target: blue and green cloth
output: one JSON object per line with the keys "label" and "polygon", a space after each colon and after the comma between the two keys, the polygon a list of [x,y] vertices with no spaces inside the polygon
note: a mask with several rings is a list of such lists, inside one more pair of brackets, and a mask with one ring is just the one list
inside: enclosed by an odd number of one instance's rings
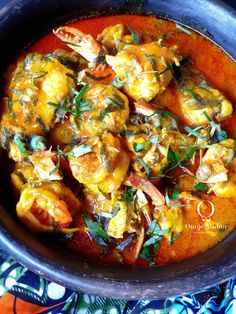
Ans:
{"label": "blue and green cloth", "polygon": [[[5,314],[4,308],[6,306],[7,314],[10,314],[11,308],[8,301],[12,299],[12,313],[21,313],[66,314],[68,313],[73,314],[137,314],[141,313],[146,314],[210,314],[217,313],[236,314],[236,278],[231,279],[226,283],[220,285],[216,285],[206,290],[193,294],[165,299],[166,300],[148,300],[134,301],[116,300],[89,295],[85,293],[72,291],[62,286],[47,280],[39,276],[28,270],[10,257],[6,257],[1,254],[0,259],[0,312]],[[23,310],[25,302],[28,305],[27,310]],[[32,311],[30,310],[29,304],[32,304]],[[4,300],[8,302],[7,306]],[[36,305],[38,306],[36,311]]]}

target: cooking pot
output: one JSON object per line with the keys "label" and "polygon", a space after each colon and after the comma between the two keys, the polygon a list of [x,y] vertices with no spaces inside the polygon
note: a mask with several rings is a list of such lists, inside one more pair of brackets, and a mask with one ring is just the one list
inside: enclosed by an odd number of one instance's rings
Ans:
{"label": "cooking pot", "polygon": [[[236,274],[236,232],[231,233],[226,239],[210,250],[185,261],[163,266],[148,268],[137,268],[125,266],[114,267],[85,261],[67,252],[62,248],[48,243],[25,228],[14,215],[14,206],[6,178],[5,170],[1,169],[1,201],[3,205],[0,209],[0,246],[20,263],[36,273],[50,280],[72,289],[84,291],[88,293],[107,297],[129,299],[157,299],[190,293],[222,282]],[[20,0],[11,2],[0,11],[0,68],[2,73],[9,62],[24,48],[32,42],[51,31],[52,28],[73,19],[83,16],[90,16],[106,14],[127,13],[150,14],[169,19],[185,24],[204,35],[214,42],[233,58],[236,59],[236,11],[219,1],[193,0],[97,0],[72,0],[68,1],[60,0]]]}

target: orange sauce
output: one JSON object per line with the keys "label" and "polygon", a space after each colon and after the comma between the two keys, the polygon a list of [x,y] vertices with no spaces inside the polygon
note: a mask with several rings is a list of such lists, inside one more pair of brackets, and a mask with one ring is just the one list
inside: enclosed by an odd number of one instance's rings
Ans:
{"label": "orange sauce", "polygon": [[[120,15],[107,17],[91,18],[74,22],[70,26],[76,27],[86,33],[92,34],[95,38],[105,27],[121,23],[127,24],[133,29],[142,35],[148,34],[154,37],[157,36],[158,32],[167,33],[166,46],[177,45],[180,55],[185,56],[191,56],[194,63],[194,67],[202,72],[210,83],[225,94],[232,103],[236,105],[236,91],[235,87],[236,77],[236,64],[217,46],[202,36],[193,32],[191,36],[177,29],[174,23],[152,17]],[[212,230],[203,228],[204,222],[203,218],[197,213],[197,202],[190,202],[191,205],[183,209],[184,229],[181,236],[171,246],[167,240],[161,240],[156,260],[156,263],[161,264],[168,263],[185,259],[204,251],[213,246],[234,230],[236,221],[236,197],[232,199],[219,199],[216,195],[204,196],[215,204],[215,210],[211,218],[211,223],[219,226],[223,226],[223,229]],[[77,234],[69,244],[69,248],[75,251],[88,256],[93,259],[116,264],[119,259],[114,253],[104,253],[102,248],[88,235]],[[183,115],[180,109],[174,84],[171,84],[170,88],[154,101],[175,114],[184,123]],[[58,48],[70,49],[52,34],[49,34],[34,44],[29,50],[31,52],[48,53]],[[230,136],[236,138],[236,113],[230,118],[222,123],[223,127],[228,131]],[[132,242],[121,254],[123,259],[127,263],[132,263]],[[77,224],[84,224],[83,218],[79,217]],[[137,265],[146,265],[143,261],[139,260]]]}

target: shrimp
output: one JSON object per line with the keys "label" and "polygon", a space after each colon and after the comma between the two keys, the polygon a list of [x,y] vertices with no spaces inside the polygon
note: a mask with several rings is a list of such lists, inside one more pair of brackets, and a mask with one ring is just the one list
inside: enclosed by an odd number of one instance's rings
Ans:
{"label": "shrimp", "polygon": [[182,109],[183,114],[189,124],[193,125],[205,125],[209,123],[207,117],[203,113],[205,112],[210,118],[214,119],[219,122],[220,121],[231,116],[233,110],[231,102],[219,91],[213,87],[209,84],[207,82],[202,74],[189,66],[181,68],[182,79],[180,83],[180,97]]}
{"label": "shrimp", "polygon": [[96,137],[89,138],[82,144],[90,148],[88,153],[81,156],[77,153],[78,149],[78,145],[74,147],[68,157],[71,170],[73,175],[80,183],[87,184],[97,184],[100,189],[105,193],[109,193],[114,190],[117,190],[125,179],[129,165],[129,156],[122,150],[119,139],[114,137],[111,133],[106,132],[100,137],[102,138]]}
{"label": "shrimp", "polygon": [[58,37],[72,49],[76,51],[77,52],[88,61],[91,62],[96,62],[96,59],[103,54],[103,50],[101,45],[89,34],[86,34],[76,28],[65,26],[64,27],[60,27],[52,32]]}
{"label": "shrimp", "polygon": [[[140,209],[139,213],[134,211],[134,202],[127,203],[122,201],[123,193],[122,191],[115,191],[111,192],[109,199],[102,193],[97,189],[91,186],[92,185],[87,185],[83,192],[84,192],[86,204],[89,208],[99,219],[104,218],[109,219],[106,230],[108,234],[113,237],[118,239],[122,238],[124,233],[126,232],[130,233],[134,232],[138,232],[139,227],[141,222],[141,216],[140,216],[142,204],[138,203],[136,204]],[[94,207],[94,200],[96,203],[96,207]]]}
{"label": "shrimp", "polygon": [[106,55],[106,61],[113,69],[118,77],[126,83],[123,88],[126,93],[136,101],[140,99],[147,101],[151,100],[157,95],[163,92],[172,79],[172,72],[168,65],[175,63],[179,66],[179,58],[175,55],[173,51],[167,48],[159,46],[158,44],[153,42],[154,43],[150,43],[139,45],[126,45],[116,56]]}
{"label": "shrimp", "polygon": [[92,104],[91,103],[92,110],[89,112],[84,114],[81,123],[81,128],[87,130],[92,135],[102,134],[105,130],[117,133],[122,129],[128,118],[130,113],[128,99],[124,94],[114,87],[110,85],[99,84],[95,84],[90,86],[90,87],[84,96],[82,100],[89,100]]}
{"label": "shrimp", "polygon": [[133,44],[134,42],[133,38],[128,29],[125,25],[121,23],[122,24],[118,24],[105,28],[102,33],[97,36],[97,40],[105,47],[109,50],[120,50],[127,44]]}
{"label": "shrimp", "polygon": [[9,96],[8,99],[8,104],[4,104],[4,110],[1,125],[1,136],[3,139],[5,130],[13,137],[17,133],[25,135],[23,136],[43,135],[51,129],[55,125],[54,117],[56,108],[48,104],[49,102],[58,103],[66,96],[70,93],[71,89],[75,87],[73,79],[69,76],[73,76],[73,71],[65,67],[56,57],[34,53],[26,56],[24,60],[19,62],[13,75],[7,92]]}
{"label": "shrimp", "polygon": [[231,197],[235,196],[236,190],[236,175],[235,170],[236,160],[234,157],[234,139],[228,139],[219,143],[211,145],[203,157],[200,165],[196,172],[196,176],[198,180],[202,182],[207,183],[210,187],[218,196],[223,197]]}
{"label": "shrimp", "polygon": [[18,217],[34,232],[44,232],[63,231],[63,228],[67,228],[72,221],[72,218],[79,209],[80,207],[80,202],[74,195],[69,188],[60,183],[55,182],[50,184],[45,184],[38,187],[32,187],[26,186],[22,191],[19,202],[17,204],[16,209]]}

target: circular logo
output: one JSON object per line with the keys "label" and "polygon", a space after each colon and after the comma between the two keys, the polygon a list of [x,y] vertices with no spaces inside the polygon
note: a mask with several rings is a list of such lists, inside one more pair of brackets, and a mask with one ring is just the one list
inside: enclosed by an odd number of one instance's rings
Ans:
{"label": "circular logo", "polygon": [[[214,209],[215,211],[214,205],[211,201],[207,200],[204,200],[200,202],[197,207],[197,211],[199,215],[202,219],[204,221],[210,221],[213,214],[214,214]],[[204,206],[208,208],[210,207],[211,208],[211,212],[210,213],[206,215],[203,211]]]}

